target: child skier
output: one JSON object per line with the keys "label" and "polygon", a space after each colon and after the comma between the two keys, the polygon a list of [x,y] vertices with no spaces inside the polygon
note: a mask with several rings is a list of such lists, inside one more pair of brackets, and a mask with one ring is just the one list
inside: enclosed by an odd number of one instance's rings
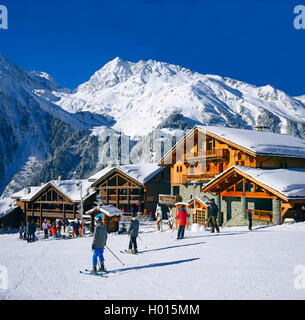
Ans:
{"label": "child skier", "polygon": [[[107,236],[107,229],[103,222],[102,214],[99,214],[96,218],[96,225],[94,233],[92,246],[93,254],[93,258],[92,260],[93,264],[93,268],[91,272],[91,274],[96,274],[97,272],[101,272],[105,271],[104,263],[104,259],[103,255],[104,251],[104,247],[106,246]],[[97,259],[99,259],[100,263],[100,268],[97,270],[96,266],[97,264]]]}
{"label": "child skier", "polygon": [[[136,214],[134,213],[132,218],[130,222],[130,226],[128,232],[129,236],[130,234],[129,248],[128,252],[136,254],[137,252],[138,254],[137,245],[137,240],[139,228],[139,221],[137,218]],[[133,246],[133,251],[132,249]]]}

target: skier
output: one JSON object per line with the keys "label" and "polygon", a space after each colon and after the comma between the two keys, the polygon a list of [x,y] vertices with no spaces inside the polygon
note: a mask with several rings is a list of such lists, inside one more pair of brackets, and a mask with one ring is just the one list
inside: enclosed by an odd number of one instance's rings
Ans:
{"label": "skier", "polygon": [[157,205],[155,214],[157,223],[157,230],[158,232],[162,231],[162,212],[161,207],[158,203]]}
{"label": "skier", "polygon": [[33,220],[29,222],[27,230],[28,230],[27,235],[27,242],[34,242],[35,240],[36,224],[34,221],[35,220]]}
{"label": "skier", "polygon": [[42,228],[44,232],[44,239],[47,239],[48,237],[48,230],[49,224],[46,219],[45,219],[42,225]]}
{"label": "skier", "polygon": [[19,229],[19,238],[22,239],[23,239],[23,238],[25,231],[25,227],[22,221],[21,224],[21,225]]}
{"label": "skier", "polygon": [[249,225],[249,227],[248,227],[251,232],[252,230],[252,213],[251,209],[248,209],[247,212],[248,219]]}
{"label": "skier", "polygon": [[57,233],[57,229],[55,223],[55,221],[52,225],[51,230],[52,230],[52,234],[53,238],[57,238],[58,237]]}
{"label": "skier", "polygon": [[211,229],[211,233],[214,233],[214,229],[216,228],[218,234],[220,232],[219,229],[217,222],[218,209],[219,211],[217,204],[216,206],[215,201],[216,200],[212,199],[210,201],[209,211],[210,215]]}
{"label": "skier", "polygon": [[79,233],[79,229],[78,220],[77,217],[73,222],[72,224],[73,228],[72,236],[78,237]]}
{"label": "skier", "polygon": [[[130,234],[129,248],[128,252],[136,254],[137,252],[138,254],[137,245],[137,240],[139,228],[139,219],[138,221],[137,216],[134,212],[132,219],[130,221],[130,226],[128,232],[129,236]],[[133,246],[133,251],[132,249]]]}
{"label": "skier", "polygon": [[184,234],[185,228],[187,221],[187,217],[191,217],[190,216],[187,212],[184,205],[181,209],[179,212],[176,217],[176,219],[179,219],[179,224],[177,236],[177,240],[182,239],[184,238]]}
{"label": "skier", "polygon": [[66,219],[64,219],[64,232],[65,236],[64,239],[69,239],[70,237],[70,231],[69,233],[70,226],[69,221]]}
{"label": "skier", "polygon": [[[94,233],[92,246],[93,254],[93,258],[92,260],[93,264],[93,268],[91,272],[91,274],[96,274],[97,272],[101,272],[105,271],[104,263],[104,259],[103,255],[107,240],[107,229],[105,225],[103,224],[103,220],[101,216],[103,214],[99,214],[96,218],[96,225]],[[96,266],[97,264],[97,259],[99,259],[100,263],[100,268],[97,270]]]}

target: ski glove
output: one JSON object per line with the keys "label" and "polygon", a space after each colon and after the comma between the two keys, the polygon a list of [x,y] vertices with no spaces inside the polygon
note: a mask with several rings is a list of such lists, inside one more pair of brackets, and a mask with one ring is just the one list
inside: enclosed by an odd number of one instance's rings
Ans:
{"label": "ski glove", "polygon": [[95,247],[92,243],[92,252],[95,248]]}

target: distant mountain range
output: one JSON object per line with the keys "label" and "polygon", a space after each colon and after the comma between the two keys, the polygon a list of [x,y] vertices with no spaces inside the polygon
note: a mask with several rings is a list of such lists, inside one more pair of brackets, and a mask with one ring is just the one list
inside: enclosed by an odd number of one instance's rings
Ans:
{"label": "distant mountain range", "polygon": [[[117,58],[109,62],[86,82],[74,90],[62,88],[46,73],[26,71],[0,56],[0,194],[4,197],[28,184],[39,184],[58,177],[67,178],[85,178],[107,164],[116,164],[117,160],[114,154],[118,153],[122,163],[133,162],[156,162],[186,130],[197,124],[223,126],[254,129],[257,124],[269,126],[272,131],[290,134],[305,139],[305,96],[293,97],[268,85],[260,87],[235,80],[214,75],[203,75],[175,65],[151,60],[134,63]],[[117,150],[113,153],[115,146],[110,136],[117,137],[119,144],[129,140],[130,153],[123,155]],[[158,142],[152,147],[152,135]]]}

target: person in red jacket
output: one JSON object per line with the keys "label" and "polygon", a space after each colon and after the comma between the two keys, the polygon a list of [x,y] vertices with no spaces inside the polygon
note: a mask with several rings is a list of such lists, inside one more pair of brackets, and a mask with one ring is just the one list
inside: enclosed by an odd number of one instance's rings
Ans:
{"label": "person in red jacket", "polygon": [[182,239],[184,238],[184,234],[185,228],[187,222],[187,218],[191,216],[187,213],[187,212],[184,206],[183,205],[177,216],[175,218],[179,220],[179,224],[177,236],[177,241],[178,239]]}

